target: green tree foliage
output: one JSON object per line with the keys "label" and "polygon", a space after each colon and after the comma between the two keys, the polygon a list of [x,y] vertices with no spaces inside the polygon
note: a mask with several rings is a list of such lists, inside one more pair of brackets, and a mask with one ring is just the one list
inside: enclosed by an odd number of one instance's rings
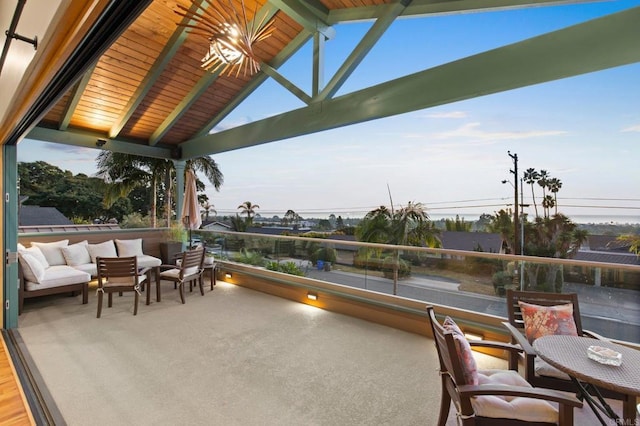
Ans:
{"label": "green tree foliage", "polygon": [[256,209],[260,208],[260,206],[249,201],[246,201],[237,207],[240,209],[242,214],[246,215],[246,224],[249,225],[253,222],[253,218],[256,214]]}
{"label": "green tree foliage", "polygon": [[[398,245],[426,246],[433,247],[439,246],[438,231],[429,219],[424,206],[420,203],[409,202],[407,206],[397,210],[383,206],[369,212],[356,228],[356,236],[358,241]],[[397,294],[397,280],[400,267],[400,250],[395,250],[393,254],[395,258],[394,279],[394,294]],[[369,256],[368,252],[366,257],[384,257],[379,251]],[[386,259],[384,264],[389,265]]]}
{"label": "green tree foliage", "polygon": [[[175,165],[173,161],[165,159],[158,159],[108,151],[102,151],[97,158],[98,175],[108,184],[106,193],[103,201],[108,207],[112,203],[122,198],[129,197],[132,192],[141,189],[147,193],[147,204],[144,214],[148,213],[151,218],[151,227],[156,227],[157,209],[158,201],[163,201],[167,227],[171,222],[171,215],[174,210],[174,197]],[[216,162],[209,155],[188,160],[185,168],[203,173],[217,191],[223,183],[223,176]],[[199,191],[203,191],[206,185],[197,179],[196,186]]]}
{"label": "green tree foliage", "polygon": [[91,222],[96,219],[107,220],[113,218],[119,221],[127,214],[133,212],[130,200],[125,200],[107,207],[103,206],[102,199],[106,191],[106,187],[101,179],[87,176],[83,174],[74,175],[69,171],[64,171],[43,161],[30,163],[18,162],[18,173],[20,185],[20,195],[29,197],[23,204],[45,207],[55,207],[64,215],[76,222]]}
{"label": "green tree foliage", "polygon": [[616,239],[625,244],[629,244],[629,251],[636,254],[636,255],[640,255],[640,234],[625,234],[620,236]]}
{"label": "green tree foliage", "polygon": [[451,219],[445,219],[445,227],[447,231],[467,232],[471,232],[472,222],[465,222],[464,218],[461,219],[457,214],[455,220]]}

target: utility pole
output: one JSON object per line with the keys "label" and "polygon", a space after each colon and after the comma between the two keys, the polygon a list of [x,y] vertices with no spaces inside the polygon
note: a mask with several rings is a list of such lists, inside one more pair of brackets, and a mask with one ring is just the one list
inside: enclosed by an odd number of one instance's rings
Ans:
{"label": "utility pole", "polygon": [[518,158],[517,154],[512,154],[508,150],[508,154],[511,158],[515,167],[509,171],[514,175],[514,242],[514,254],[518,255],[522,253],[520,253],[519,217],[518,192],[518,184],[519,180],[518,175]]}

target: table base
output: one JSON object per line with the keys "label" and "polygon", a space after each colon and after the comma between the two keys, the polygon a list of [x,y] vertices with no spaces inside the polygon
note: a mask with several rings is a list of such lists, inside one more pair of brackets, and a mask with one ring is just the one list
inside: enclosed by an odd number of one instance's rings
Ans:
{"label": "table base", "polygon": [[576,396],[580,401],[586,401],[602,425],[606,426],[612,424],[609,422],[605,422],[601,415],[601,413],[606,415],[609,418],[615,421],[615,424],[621,424],[619,418],[601,394],[597,387],[588,383],[584,384],[575,378],[571,376],[569,377],[576,386],[578,390]]}

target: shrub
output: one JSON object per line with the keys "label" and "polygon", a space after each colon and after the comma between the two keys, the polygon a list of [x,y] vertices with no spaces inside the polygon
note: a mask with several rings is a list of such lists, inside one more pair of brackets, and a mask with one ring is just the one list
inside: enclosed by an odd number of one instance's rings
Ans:
{"label": "shrub", "polygon": [[291,261],[279,263],[274,261],[267,263],[267,269],[275,271],[289,274],[299,276],[304,276],[304,271],[297,266],[295,262],[291,262]]}
{"label": "shrub", "polygon": [[310,260],[311,260],[313,264],[317,264],[317,260],[321,260],[325,262],[335,263],[337,258],[337,253],[335,248],[324,247],[317,250],[310,256]]}
{"label": "shrub", "polygon": [[[383,266],[383,274],[385,278],[393,279],[394,275],[394,267],[396,264],[396,259],[395,255],[384,257]],[[398,278],[402,278],[407,277],[411,275],[411,264],[403,259],[397,259],[398,274]]]}
{"label": "shrub", "polygon": [[505,294],[505,287],[510,285],[513,283],[513,279],[514,275],[508,271],[499,271],[494,274],[492,278],[492,284],[493,282],[494,289],[497,295],[501,296]]}
{"label": "shrub", "polygon": [[250,251],[243,248],[240,253],[233,258],[234,261],[247,264],[254,266],[261,266],[261,267],[265,265],[265,261],[262,255],[258,252]]}

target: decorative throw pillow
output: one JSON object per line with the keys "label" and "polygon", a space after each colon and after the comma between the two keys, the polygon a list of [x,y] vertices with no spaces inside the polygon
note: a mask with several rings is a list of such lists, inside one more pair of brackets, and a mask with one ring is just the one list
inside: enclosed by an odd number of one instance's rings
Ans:
{"label": "decorative throw pillow", "polygon": [[46,269],[50,266],[47,260],[41,250],[37,247],[24,248],[24,245],[23,248],[18,250],[19,254],[28,254],[30,255],[41,264],[44,269]]}
{"label": "decorative throw pillow", "polygon": [[44,277],[45,273],[45,269],[41,262],[38,260],[31,254],[23,250],[19,255],[21,260],[22,271],[26,280],[32,282],[40,282]]}
{"label": "decorative throw pillow", "polygon": [[88,244],[87,248],[91,259],[91,263],[97,263],[96,261],[97,257],[117,257],[116,248],[114,244],[113,240],[109,240],[102,243],[96,244]]}
{"label": "decorative throw pillow", "polygon": [[548,335],[565,335],[578,336],[577,329],[573,315],[573,307],[572,303],[552,306],[542,306],[519,301],[520,308],[523,316],[525,331],[525,335],[531,344],[537,338]]}
{"label": "decorative throw pillow", "polygon": [[88,251],[88,241],[85,240],[79,243],[73,244],[62,248],[62,252],[65,259],[67,265],[72,266],[84,265],[91,263],[91,258]]}
{"label": "decorative throw pillow", "polygon": [[443,328],[452,333],[456,344],[456,350],[461,362],[462,369],[466,384],[471,385],[478,385],[478,380],[477,365],[470,346],[462,331],[454,321],[454,320],[447,316],[443,323]]}
{"label": "decorative throw pillow", "polygon": [[41,250],[50,266],[59,265],[65,265],[66,263],[61,248],[67,246],[69,241],[68,239],[50,243],[36,242],[31,242],[32,247],[37,247]]}
{"label": "decorative throw pillow", "polygon": [[119,240],[116,238],[115,243],[117,248],[118,256],[120,257],[143,256],[144,254],[142,248],[142,239]]}

